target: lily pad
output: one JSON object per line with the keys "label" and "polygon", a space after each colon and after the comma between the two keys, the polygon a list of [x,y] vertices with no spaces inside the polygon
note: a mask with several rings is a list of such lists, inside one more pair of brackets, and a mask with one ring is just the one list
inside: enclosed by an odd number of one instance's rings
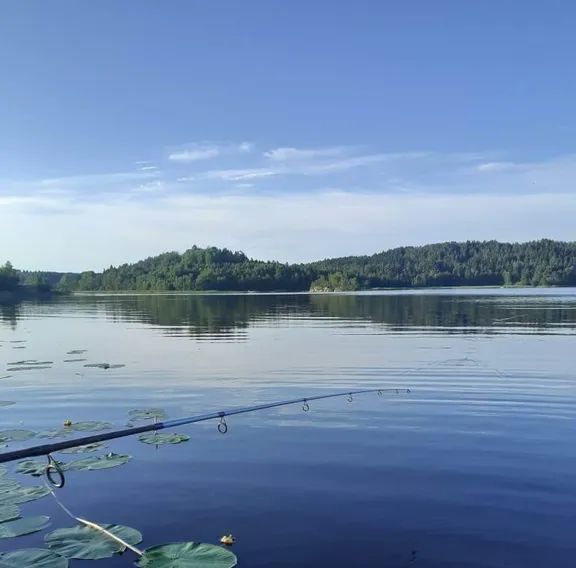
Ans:
{"label": "lily pad", "polygon": [[16,429],[14,430],[8,430],[0,431],[0,443],[15,441],[24,441],[32,438],[36,435],[33,431]]}
{"label": "lily pad", "polygon": [[53,367],[49,366],[21,366],[17,367],[7,368],[7,372],[26,371],[31,370],[35,370],[50,369]]}
{"label": "lily pad", "polygon": [[50,525],[49,517],[45,516],[37,516],[33,517],[26,517],[0,523],[0,538],[8,538],[22,536],[43,530]]}
{"label": "lily pad", "polygon": [[126,454],[117,454],[112,452],[102,456],[95,456],[69,462],[67,469],[72,470],[95,470],[106,469],[120,466],[126,464],[131,458],[131,456]]}
{"label": "lily pad", "polygon": [[93,431],[95,432],[114,428],[113,427],[113,423],[102,421],[83,421],[73,423],[69,426],[64,427],[66,430],[81,431]]}
{"label": "lily pad", "polygon": [[51,430],[39,432],[36,436],[39,438],[55,438],[64,437],[72,435],[75,432],[69,428],[64,428],[56,430]]}
{"label": "lily pad", "polygon": [[[58,529],[46,535],[45,540],[48,547],[56,553],[68,558],[94,560],[112,557],[113,555],[124,551],[125,547],[98,530],[82,525],[78,525],[71,528]],[[140,532],[130,527],[120,525],[100,524],[103,528],[133,546],[138,544],[143,540]]]}
{"label": "lily pad", "polygon": [[44,497],[50,493],[50,488],[39,486],[21,486],[14,490],[0,493],[0,506],[20,504],[36,500]]}
{"label": "lily pad", "polygon": [[[16,471],[23,474],[38,477],[44,475],[46,471],[47,461],[43,460],[25,460],[20,462],[19,461]],[[65,468],[65,463],[57,460],[57,464],[63,469]]]}
{"label": "lily pad", "polygon": [[152,547],[145,550],[143,556],[136,562],[136,566],[144,568],[231,568],[237,565],[237,558],[232,552],[219,546],[201,543],[187,542],[161,545]]}
{"label": "lily pad", "polygon": [[126,366],[123,364],[98,363],[97,363],[93,363],[89,364],[85,364],[84,367],[106,369],[112,369],[124,367]]}
{"label": "lily pad", "polygon": [[0,506],[0,523],[16,519],[20,517],[20,508],[16,505],[6,505],[4,506]]}
{"label": "lily pad", "polygon": [[[4,407],[13,405],[16,403],[12,401],[0,401],[0,407]],[[5,378],[7,377],[0,377],[0,379]]]}
{"label": "lily pad", "polygon": [[28,360],[23,360],[21,361],[13,362],[6,364],[9,365],[17,366],[26,365],[32,366],[43,365],[52,365],[54,361],[48,361]]}
{"label": "lily pad", "polygon": [[139,436],[139,441],[148,444],[153,445],[176,444],[182,443],[190,440],[190,436],[182,434],[174,433],[161,433],[153,432],[151,433],[146,433]]}
{"label": "lily pad", "polygon": [[67,568],[69,564],[68,560],[65,558],[45,549],[24,549],[0,554],[0,568]]}
{"label": "lily pad", "polygon": [[12,491],[20,487],[22,485],[15,480],[6,477],[2,477],[1,479],[0,477],[0,494],[5,492]]}
{"label": "lily pad", "polygon": [[93,452],[97,451],[105,447],[105,444],[102,442],[95,442],[90,444],[89,444],[61,450],[61,453],[70,454],[77,454]]}
{"label": "lily pad", "polygon": [[163,409],[157,408],[149,408],[145,409],[138,409],[132,410],[128,413],[131,422],[134,421],[159,420],[163,420],[168,417],[167,413]]}

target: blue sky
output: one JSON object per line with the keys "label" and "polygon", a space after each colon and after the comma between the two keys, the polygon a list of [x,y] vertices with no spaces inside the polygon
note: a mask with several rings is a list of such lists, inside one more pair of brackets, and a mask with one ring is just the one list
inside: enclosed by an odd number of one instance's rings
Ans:
{"label": "blue sky", "polygon": [[70,270],[96,269],[195,244],[229,246],[255,257],[294,261],[379,251],[393,246],[470,238],[520,240],[547,237],[574,240],[576,157],[576,74],[574,70],[576,5],[570,1],[368,1],[147,1],[7,1],[0,6],[0,234],[3,255],[19,267]]}

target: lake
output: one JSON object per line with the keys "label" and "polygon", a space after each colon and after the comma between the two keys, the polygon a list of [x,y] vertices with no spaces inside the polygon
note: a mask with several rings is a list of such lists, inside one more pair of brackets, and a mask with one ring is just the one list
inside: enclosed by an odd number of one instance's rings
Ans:
{"label": "lake", "polygon": [[[98,522],[130,525],[144,533],[142,548],[162,543],[190,540],[215,543],[230,532],[238,539],[233,549],[243,567],[404,567],[481,568],[573,567],[576,548],[576,452],[574,440],[576,411],[576,289],[448,289],[344,294],[90,295],[57,298],[50,301],[0,305],[0,399],[15,404],[0,408],[1,430],[26,428],[37,432],[59,429],[65,421],[105,420],[124,428],[130,410],[159,406],[173,418],[233,407],[358,388],[411,388],[411,394],[370,394],[311,402],[309,413],[296,405],[228,418],[228,434],[219,434],[216,420],[175,429],[192,439],[179,445],[151,446],[130,438],[108,443],[106,450],[133,456],[127,465],[107,470],[69,472],[59,498],[77,515]],[[21,506],[24,515],[49,514],[53,529],[74,525],[51,496]],[[45,531],[13,539],[0,539],[0,551],[43,545]],[[130,553],[97,562],[106,567],[131,566],[135,557]],[[11,449],[51,440],[36,439],[8,444]],[[27,485],[40,481],[15,473],[12,477]],[[50,361],[37,369],[26,369],[29,360]],[[85,366],[105,362],[109,369]],[[71,561],[71,566],[90,565],[85,561]],[[65,460],[89,456],[60,455]]]}

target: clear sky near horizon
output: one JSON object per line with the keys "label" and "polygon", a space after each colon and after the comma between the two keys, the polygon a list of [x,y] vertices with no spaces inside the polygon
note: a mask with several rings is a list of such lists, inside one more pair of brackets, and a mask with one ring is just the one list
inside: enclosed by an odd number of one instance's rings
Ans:
{"label": "clear sky near horizon", "polygon": [[575,241],[576,197],[576,110],[575,35],[576,5],[573,1],[342,0],[238,1],[140,0],[85,2],[70,1],[8,0],[0,4],[0,260],[10,259],[18,268],[65,270],[99,269],[166,251],[213,245],[243,250],[251,257],[295,261],[375,252],[399,245],[470,239],[528,240],[544,237]]}

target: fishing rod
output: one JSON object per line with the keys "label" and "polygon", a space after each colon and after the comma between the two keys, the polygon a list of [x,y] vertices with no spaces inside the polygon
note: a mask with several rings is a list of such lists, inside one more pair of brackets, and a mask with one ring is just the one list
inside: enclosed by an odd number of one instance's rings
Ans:
{"label": "fishing rod", "polygon": [[4,463],[31,457],[48,456],[49,460],[49,468],[56,469],[60,473],[57,463],[51,456],[52,453],[89,444],[105,441],[191,424],[203,422],[219,418],[218,431],[224,435],[228,430],[225,417],[302,403],[302,410],[309,411],[309,401],[347,396],[350,403],[353,399],[353,395],[376,392],[381,396],[386,392],[403,393],[411,393],[410,389],[384,388],[349,391],[306,397],[251,406],[234,408],[226,410],[154,423],[138,427],[133,427],[71,439],[49,444],[45,444],[8,452],[0,453],[0,463]]}

